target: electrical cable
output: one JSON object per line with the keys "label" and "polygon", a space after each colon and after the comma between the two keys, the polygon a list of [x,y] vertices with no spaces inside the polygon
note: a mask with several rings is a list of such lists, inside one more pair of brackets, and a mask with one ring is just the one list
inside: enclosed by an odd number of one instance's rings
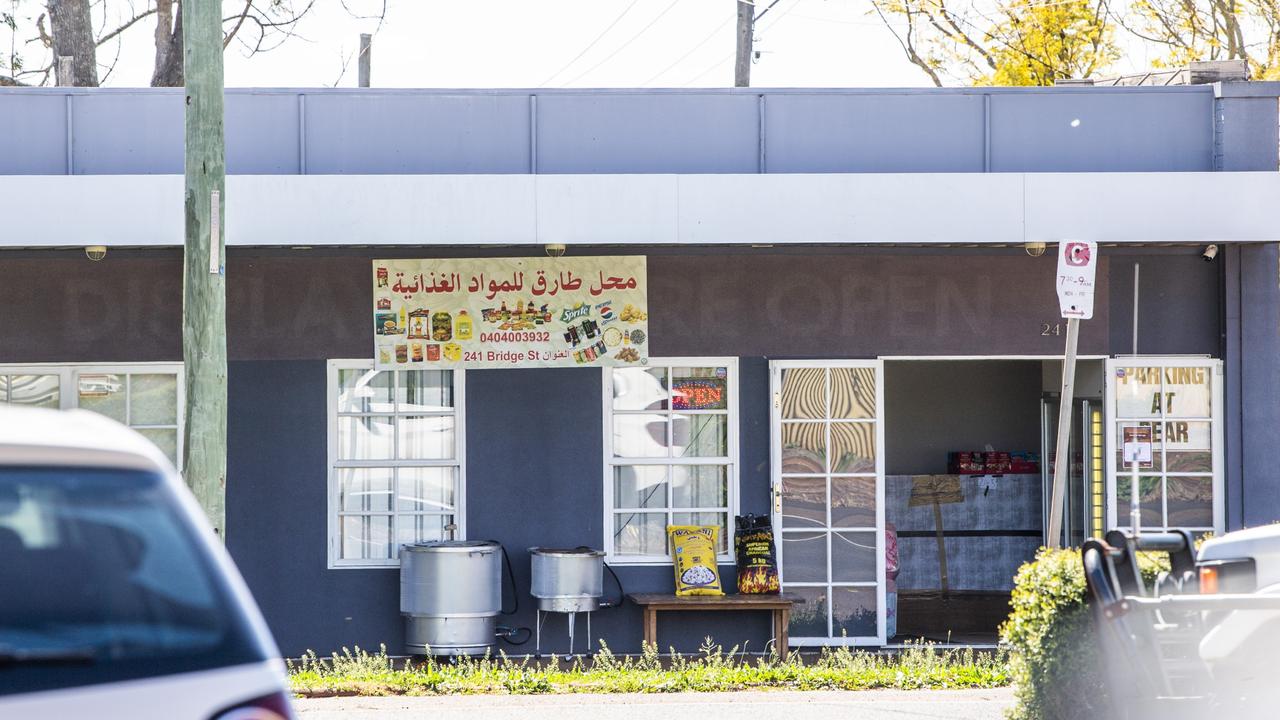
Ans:
{"label": "electrical cable", "polygon": [[562,67],[544,80],[538,87],[542,87],[561,74],[581,58],[589,51],[615,26],[623,19],[638,2],[640,0],[632,0],[632,2],[581,51],[572,59]]}
{"label": "electrical cable", "polygon": [[734,16],[729,16],[714,29],[704,38],[686,53],[669,65],[644,82],[641,86],[646,86],[653,82],[674,68],[707,43],[731,21],[734,20]]}
{"label": "electrical cable", "polygon": [[638,32],[607,56],[585,71],[579,74],[572,79],[563,84],[563,86],[571,85],[601,66],[613,58],[633,42],[640,37],[677,5],[680,0],[673,0],[666,8],[655,17]]}

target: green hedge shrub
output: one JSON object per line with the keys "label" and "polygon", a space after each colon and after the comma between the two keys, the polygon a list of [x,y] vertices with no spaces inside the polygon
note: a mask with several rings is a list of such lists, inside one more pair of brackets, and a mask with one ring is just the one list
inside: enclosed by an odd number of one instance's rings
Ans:
{"label": "green hedge shrub", "polygon": [[[1017,702],[1007,715],[1012,720],[1091,720],[1108,717],[1110,711],[1105,693],[1106,685],[1100,675],[1097,639],[1090,614],[1085,602],[1086,587],[1079,549],[1052,550],[1042,547],[1034,561],[1023,565],[1016,574],[1010,615],[1000,630],[1002,641],[1010,651],[1010,674]],[[1139,557],[1139,564],[1148,583],[1153,582],[1157,574],[1168,567],[1153,557]]]}

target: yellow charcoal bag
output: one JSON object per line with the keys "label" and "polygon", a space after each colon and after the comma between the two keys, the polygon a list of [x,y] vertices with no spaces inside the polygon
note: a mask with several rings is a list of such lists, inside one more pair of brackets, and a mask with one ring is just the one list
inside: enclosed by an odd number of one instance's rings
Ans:
{"label": "yellow charcoal bag", "polygon": [[723,592],[716,562],[719,528],[715,526],[678,526],[672,525],[667,527],[674,564],[676,596],[722,596]]}

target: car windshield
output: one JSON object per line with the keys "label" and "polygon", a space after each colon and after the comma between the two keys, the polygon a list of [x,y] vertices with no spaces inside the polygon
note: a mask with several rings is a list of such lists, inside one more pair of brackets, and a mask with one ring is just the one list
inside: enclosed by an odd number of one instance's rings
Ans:
{"label": "car windshield", "polygon": [[0,468],[0,694],[89,684],[225,666],[265,659],[265,654],[208,553],[200,546],[160,476],[136,471],[65,468]]}

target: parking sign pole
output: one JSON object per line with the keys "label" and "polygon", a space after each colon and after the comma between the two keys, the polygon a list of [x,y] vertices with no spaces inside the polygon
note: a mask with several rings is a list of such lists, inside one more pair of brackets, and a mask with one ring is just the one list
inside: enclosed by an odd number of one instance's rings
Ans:
{"label": "parking sign pole", "polygon": [[1074,383],[1079,325],[1079,318],[1067,318],[1066,343],[1062,373],[1062,388],[1060,398],[1059,414],[1055,452],[1050,515],[1049,519],[1047,545],[1052,548],[1062,548],[1062,522],[1068,473],[1070,466],[1069,448],[1072,406],[1074,401]]}

